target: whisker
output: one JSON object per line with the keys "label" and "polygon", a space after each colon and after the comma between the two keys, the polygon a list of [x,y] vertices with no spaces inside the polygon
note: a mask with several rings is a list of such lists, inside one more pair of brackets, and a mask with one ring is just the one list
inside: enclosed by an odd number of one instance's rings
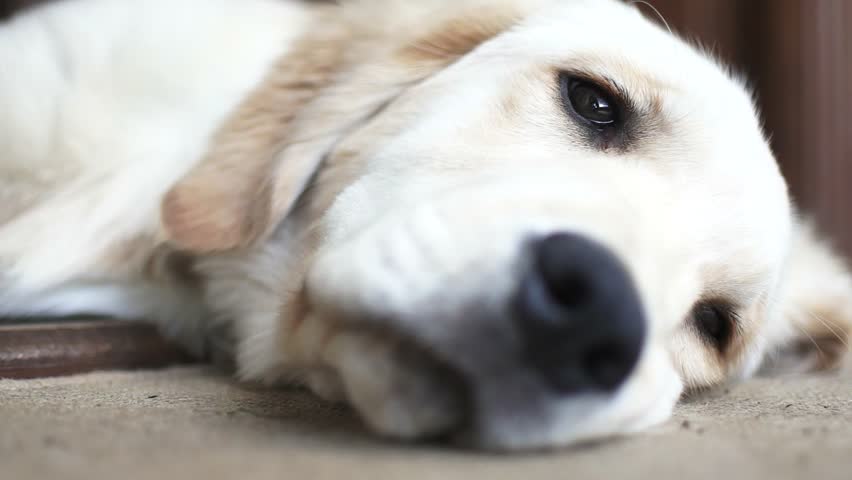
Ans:
{"label": "whisker", "polygon": [[814,312],[808,312],[807,315],[811,318],[818,321],[845,347],[848,348],[849,346],[846,336],[845,336],[838,332],[835,328],[840,328],[832,323],[822,318],[821,316]]}
{"label": "whisker", "polygon": [[[802,308],[798,308],[793,312],[788,312],[792,315],[798,318],[810,318],[819,322],[843,345],[847,348],[849,348],[848,338],[843,333],[841,329],[838,333],[839,326],[826,320],[819,315],[811,311]],[[771,299],[762,298],[761,301],[763,305],[773,307],[781,305],[781,303],[776,299]],[[793,324],[796,328],[805,333],[804,328],[794,323]],[[808,337],[813,338],[809,334]]]}
{"label": "whisker", "polygon": [[797,325],[796,327],[814,346],[819,353],[820,356],[825,356],[825,352],[824,352],[819,344],[807,331],[807,330],[802,327]]}
{"label": "whisker", "polygon": [[634,4],[642,4],[650,8],[656,15],[667,29],[670,34],[673,34],[672,28],[670,26],[663,15],[661,14],[657,8],[647,1],[643,0],[633,0],[629,3]]}

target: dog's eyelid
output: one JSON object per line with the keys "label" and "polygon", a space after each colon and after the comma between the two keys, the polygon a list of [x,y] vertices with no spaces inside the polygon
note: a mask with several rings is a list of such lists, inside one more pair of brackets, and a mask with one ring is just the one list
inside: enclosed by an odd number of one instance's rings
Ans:
{"label": "dog's eyelid", "polygon": [[631,106],[630,98],[625,88],[609,76],[601,75],[585,70],[562,69],[558,71],[557,77],[560,82],[566,78],[570,78],[589,83],[599,87],[620,105],[626,108]]}

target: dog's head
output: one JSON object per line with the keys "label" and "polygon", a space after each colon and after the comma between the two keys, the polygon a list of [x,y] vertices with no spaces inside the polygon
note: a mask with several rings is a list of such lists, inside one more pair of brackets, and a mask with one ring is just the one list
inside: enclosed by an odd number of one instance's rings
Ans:
{"label": "dog's head", "polygon": [[[297,293],[281,286],[282,322],[315,320],[402,341],[377,363],[368,364],[369,346],[335,364],[351,399],[375,429],[392,435],[417,436],[454,430],[479,445],[510,447],[554,445],[636,430],[666,418],[684,388],[700,388],[755,371],[770,346],[793,339],[785,282],[795,229],[787,192],[746,89],[714,61],[644,18],[634,7],[613,1],[539,1],[378,3],[400,25],[380,29],[361,20],[366,2],[318,11],[321,23],[274,71],[226,125],[207,158],[172,191],[164,203],[165,224],[176,243],[199,253],[285,242],[281,230],[307,232],[285,247],[305,252]],[[827,255],[808,239],[802,248],[825,260]],[[829,258],[834,278],[847,282],[841,267]],[[829,299],[810,299],[812,304],[831,304]],[[845,299],[847,283],[834,300]]]}

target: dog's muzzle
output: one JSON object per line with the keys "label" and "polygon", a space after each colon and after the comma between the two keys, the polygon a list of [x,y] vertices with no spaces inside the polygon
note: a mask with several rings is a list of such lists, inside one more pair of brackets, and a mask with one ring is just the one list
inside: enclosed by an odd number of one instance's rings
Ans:
{"label": "dog's muzzle", "polygon": [[[397,437],[449,436],[460,442],[477,446],[540,445],[552,443],[553,435],[574,435],[566,423],[578,426],[606,409],[636,371],[649,333],[641,296],[627,267],[611,249],[581,233],[539,230],[489,245],[482,245],[470,264],[448,268],[446,262],[429,264],[395,260],[394,252],[416,253],[414,248],[383,251],[390,264],[387,275],[370,277],[357,270],[353,276],[345,266],[369,266],[373,258],[366,249],[359,261],[347,263],[328,256],[329,265],[344,266],[342,270],[324,269],[338,276],[332,284],[346,286],[346,308],[325,313],[330,318],[342,318],[350,328],[363,328],[399,338],[399,346],[370,365],[388,364],[386,379],[361,368],[355,377],[346,377],[357,406],[378,432]],[[337,366],[346,372],[376,352],[368,349],[346,359]],[[375,278],[369,289],[356,281],[360,278]],[[414,265],[434,273],[422,276]],[[330,277],[316,277],[315,285],[320,283]]]}

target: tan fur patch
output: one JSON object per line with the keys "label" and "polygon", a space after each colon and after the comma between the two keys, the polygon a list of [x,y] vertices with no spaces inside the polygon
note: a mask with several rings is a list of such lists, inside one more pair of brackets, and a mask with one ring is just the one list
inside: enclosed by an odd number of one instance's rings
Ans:
{"label": "tan fur patch", "polygon": [[415,64],[426,62],[444,63],[453,61],[469,53],[480,45],[502,33],[516,24],[523,18],[522,13],[514,9],[502,8],[481,9],[460,15],[440,25],[435,29],[415,40],[400,50],[399,57],[402,61]]}
{"label": "tan fur patch", "polygon": [[272,180],[275,158],[285,142],[292,124],[304,106],[329,84],[342,63],[349,32],[344,28],[319,18],[318,22],[324,26],[306,36],[272,68],[267,77],[227,120],[212,141],[210,150],[198,165],[165,196],[162,208],[163,223],[172,241],[183,248],[197,252],[224,250],[248,245],[268,227],[271,213]]}
{"label": "tan fur patch", "polygon": [[[296,146],[308,151],[316,137],[345,133],[370,117],[371,112],[399,92],[513,25],[521,16],[516,10],[501,8],[474,11],[436,22],[430,33],[411,41],[409,31],[395,29],[392,38],[383,38],[384,30],[346,17],[339,6],[317,8],[314,26],[271,70],[266,79],[228,119],[213,140],[211,149],[198,165],[167,194],[162,205],[162,221],[168,237],[179,248],[199,253],[227,250],[248,246],[267,233],[293,205],[301,190],[324,152],[298,152],[279,162],[282,150]],[[367,67],[372,62],[381,65],[386,74],[379,82]],[[392,45],[408,45],[399,53]],[[391,57],[382,59],[384,49]]]}

